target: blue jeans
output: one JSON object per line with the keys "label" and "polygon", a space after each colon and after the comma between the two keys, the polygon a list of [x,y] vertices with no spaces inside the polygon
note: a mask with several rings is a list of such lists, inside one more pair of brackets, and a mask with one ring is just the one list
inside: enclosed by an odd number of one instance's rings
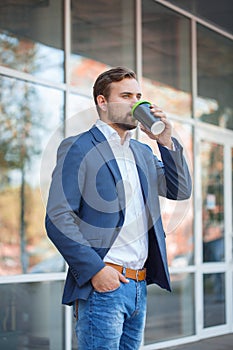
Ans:
{"label": "blue jeans", "polygon": [[78,350],[135,350],[139,349],[142,341],[143,332],[145,324],[146,308],[146,281],[137,282],[130,279],[128,284],[121,283],[120,287],[116,290],[102,293],[93,291],[87,300],[79,300],[78,305],[78,319],[76,325],[76,333],[78,341]]}

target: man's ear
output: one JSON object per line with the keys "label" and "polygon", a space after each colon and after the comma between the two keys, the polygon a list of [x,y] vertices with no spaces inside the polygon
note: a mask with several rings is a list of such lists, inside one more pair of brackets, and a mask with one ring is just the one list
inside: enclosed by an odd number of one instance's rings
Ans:
{"label": "man's ear", "polygon": [[107,111],[107,102],[104,96],[102,95],[98,95],[97,97],[97,101],[98,107],[102,110],[100,111],[105,111],[103,112]]}

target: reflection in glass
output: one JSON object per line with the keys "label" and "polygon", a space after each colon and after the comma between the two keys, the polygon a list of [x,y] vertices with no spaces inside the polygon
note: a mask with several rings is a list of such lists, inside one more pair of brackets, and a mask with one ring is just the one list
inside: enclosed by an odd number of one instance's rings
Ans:
{"label": "reflection in glass", "polygon": [[25,1],[21,0],[15,1],[5,0],[3,6],[1,3],[0,18],[1,27],[0,32],[0,65],[12,68],[25,73],[29,73],[47,80],[62,82],[64,78],[64,70],[63,65],[64,61],[62,23],[63,17],[62,0],[38,1]]}
{"label": "reflection in glass", "polygon": [[223,159],[223,146],[213,143],[202,141],[200,146],[201,152],[202,185],[202,196],[203,200],[202,207],[203,223],[202,221],[203,231],[203,262],[219,262],[224,260],[224,193],[223,170],[224,166]]}
{"label": "reflection in glass", "polygon": [[91,96],[92,92],[93,81],[97,78],[98,75],[111,66],[126,66],[135,69],[135,45],[134,0],[125,1],[121,0],[104,1],[104,7],[102,2],[89,0],[81,1],[72,1],[71,15],[72,13],[72,51],[70,77],[71,84],[79,87],[80,91],[84,94]]}
{"label": "reflection in glass", "polygon": [[66,136],[76,135],[87,130],[91,128],[99,117],[97,113],[96,107],[92,99],[78,95],[70,94],[69,97],[69,106],[68,117],[66,120]]}
{"label": "reflection in glass", "polygon": [[[41,197],[40,178],[40,170],[47,175],[46,181],[50,182],[50,165],[56,160],[51,158],[44,162],[45,166],[41,170],[41,162],[47,142],[62,119],[63,111],[63,93],[59,91],[24,82],[19,80],[0,77],[0,131],[1,135],[0,144],[0,213],[1,235],[0,260],[0,274],[5,275],[32,272],[46,272],[55,271],[63,266],[63,262],[58,264],[57,257],[55,262],[51,261],[55,251],[50,244],[45,234],[44,223],[45,207]],[[47,261],[47,265],[40,266],[42,259]]]}
{"label": "reflection in glass", "polygon": [[[164,198],[160,198],[162,216],[164,227],[166,234],[167,254],[169,266],[182,268],[194,263],[194,247],[193,224],[193,204],[192,199],[181,201],[172,201]],[[183,147],[183,151],[191,173],[192,175],[193,163],[193,156],[192,129],[190,125],[173,122],[173,136],[177,138]]]}
{"label": "reflection in glass", "polygon": [[[193,264],[194,253],[193,220],[193,204],[192,199],[181,201],[173,201],[160,197],[160,202],[162,217],[164,228],[166,234],[167,254],[169,266],[181,268]],[[183,147],[184,154],[192,175],[193,163],[192,165],[193,157],[192,130],[190,125],[173,122],[173,136],[177,138]],[[146,134],[142,132],[139,132],[139,141],[148,144],[156,155],[160,158],[160,154],[156,142],[148,138]]]}
{"label": "reflection in glass", "polygon": [[[191,89],[190,40],[190,23],[188,19],[153,1],[149,0],[142,1],[143,47],[143,78],[142,85],[143,97],[160,106],[166,113],[185,118],[191,118]],[[175,267],[184,267],[193,263],[193,229],[192,225],[193,217],[193,210],[191,201],[173,202],[165,199],[161,199],[161,208],[165,230],[167,236],[168,258],[169,265]],[[190,126],[174,123],[174,135],[182,144],[188,160],[190,169],[192,169],[192,160],[193,156],[192,145],[192,131]],[[156,154],[160,157],[158,150],[153,141],[140,132],[139,137],[141,141],[149,144]]]}
{"label": "reflection in glass", "polygon": [[[188,11],[197,16],[209,21],[215,25],[220,26],[225,29],[232,33],[233,29],[232,16],[232,0],[221,0],[223,1],[216,0],[212,0],[208,3],[202,0],[188,0],[190,1],[182,0],[168,0],[176,6],[183,8]],[[212,6],[208,6],[209,3]]]}
{"label": "reflection in glass", "polygon": [[226,323],[225,304],[225,273],[214,273],[212,274],[208,274],[204,275],[204,328],[208,327],[220,325]]}
{"label": "reflection in glass", "polygon": [[27,283],[9,284],[4,284],[0,285],[0,349],[21,349],[50,349],[63,350],[64,336],[64,326],[63,322],[64,316],[64,310],[60,303],[60,296],[62,292],[63,282],[52,281],[52,282]]}
{"label": "reflection in glass", "polygon": [[196,117],[205,122],[233,130],[233,108],[232,89],[233,67],[232,61],[233,51],[233,44],[231,40],[224,37],[200,25],[199,24],[197,34],[197,61],[198,83],[198,96],[195,107],[196,113]]}
{"label": "reflection in glass", "polygon": [[148,295],[147,316],[145,332],[145,345],[161,341],[187,336],[194,334],[195,329],[194,320],[194,278],[193,274],[173,274],[171,277],[173,294],[167,292],[156,286],[148,286]]}
{"label": "reflection in glass", "polygon": [[142,2],[142,23],[143,65],[143,78],[142,85],[144,97],[150,101],[157,104],[167,112],[173,113],[180,117],[187,118],[191,118],[191,64],[190,41],[190,21],[186,18],[159,4],[151,0],[146,0]]}

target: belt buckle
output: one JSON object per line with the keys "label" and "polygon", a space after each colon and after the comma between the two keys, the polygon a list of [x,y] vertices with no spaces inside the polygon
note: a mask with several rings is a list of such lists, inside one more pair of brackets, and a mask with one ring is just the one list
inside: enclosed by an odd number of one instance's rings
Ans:
{"label": "belt buckle", "polygon": [[136,270],[136,280],[138,283],[139,271],[139,270]]}

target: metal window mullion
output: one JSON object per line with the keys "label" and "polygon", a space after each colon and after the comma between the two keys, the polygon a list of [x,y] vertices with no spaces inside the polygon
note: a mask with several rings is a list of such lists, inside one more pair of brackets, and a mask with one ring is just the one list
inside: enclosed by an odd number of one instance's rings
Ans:
{"label": "metal window mullion", "polygon": [[73,312],[73,308],[69,306],[65,306],[65,312],[64,310],[65,316],[65,323],[64,327],[65,331],[65,340],[64,342],[65,350],[71,350],[72,348],[72,330],[73,326],[72,322]]}
{"label": "metal window mullion", "polygon": [[142,59],[143,61],[142,54],[142,1],[140,0],[135,0],[136,10],[135,16],[136,16],[135,20],[136,32],[135,38],[136,40],[136,69],[137,77],[140,84],[142,80]]}
{"label": "metal window mullion", "polygon": [[232,171],[231,173],[232,165],[232,160],[231,149],[233,145],[227,144],[226,144],[224,148],[224,164],[223,168],[224,172],[224,213],[225,213],[224,217],[225,239],[225,260],[227,264],[233,263],[232,262],[232,240],[233,236],[232,235],[233,231],[232,224],[232,204],[233,206],[232,199]]}
{"label": "metal window mullion", "polygon": [[66,136],[66,123],[68,114],[69,106],[70,83],[70,67],[71,45],[71,0],[64,0],[64,58],[65,56],[64,65],[64,76],[65,80],[66,88],[64,99],[64,136]]}
{"label": "metal window mullion", "polygon": [[192,92],[192,111],[193,117],[195,120],[196,116],[196,104],[198,93],[197,89],[198,84],[197,69],[197,28],[195,20],[192,19],[191,22],[191,74],[192,88],[191,86]]}
{"label": "metal window mullion", "polygon": [[[135,68],[137,76],[137,80],[141,86],[142,80],[142,59],[143,61],[142,54],[142,1],[140,0],[135,0],[135,50],[135,63],[136,67]],[[137,140],[139,137],[139,132],[137,128],[136,130],[136,134],[135,136]]]}
{"label": "metal window mullion", "polygon": [[233,146],[233,144],[225,144],[224,151],[224,214],[225,212],[224,218],[225,238],[224,242],[225,250],[226,272],[225,273],[225,293],[226,301],[225,305],[226,309],[226,321],[230,331],[232,331],[233,327],[233,316],[232,312],[233,308],[233,302],[232,298],[233,292],[233,280],[232,257],[232,240],[233,236],[232,219],[232,190],[233,192],[232,183],[232,175],[231,171],[232,167],[232,158],[231,149]]}
{"label": "metal window mullion", "polygon": [[195,326],[196,334],[199,340],[201,334],[203,330],[203,315],[204,317],[203,308],[203,264],[202,233],[202,186],[201,171],[201,167],[200,146],[201,138],[198,132],[198,127],[196,126],[194,130],[194,181],[194,188],[193,192],[194,200],[194,244],[195,250],[194,254],[195,258],[194,264],[196,268],[195,279]]}
{"label": "metal window mullion", "polygon": [[[64,136],[66,136],[66,123],[68,114],[69,106],[70,82],[70,66],[71,44],[71,0],[64,0],[64,44],[64,75],[66,90],[65,89],[64,104]],[[64,323],[65,321],[64,330],[65,338],[64,342],[65,350],[70,350],[72,347],[72,307],[66,306],[65,308]],[[68,266],[66,264],[66,271],[68,270]]]}
{"label": "metal window mullion", "polygon": [[61,281],[65,280],[65,273],[63,272],[58,273],[54,272],[55,273],[51,272],[52,273],[38,273],[34,274],[32,273],[28,274],[10,275],[1,276],[0,281],[0,285],[3,284],[23,283],[30,283],[48,281]]}
{"label": "metal window mullion", "polygon": [[0,75],[10,78],[16,79],[24,81],[28,83],[37,84],[45,87],[58,89],[63,91],[67,88],[66,87],[64,83],[55,83],[51,81],[39,78],[28,73],[21,72],[11,68],[0,66]]}
{"label": "metal window mullion", "polygon": [[197,27],[195,19],[191,19],[191,60],[192,102],[192,113],[194,122],[193,139],[193,163],[194,165],[193,188],[194,218],[194,264],[196,268],[195,277],[195,332],[199,339],[199,337],[203,328],[203,286],[202,263],[203,258],[202,247],[202,183],[200,173],[201,175],[200,150],[200,144],[201,140],[198,134],[198,129],[196,121],[196,104],[198,92],[197,91]]}

